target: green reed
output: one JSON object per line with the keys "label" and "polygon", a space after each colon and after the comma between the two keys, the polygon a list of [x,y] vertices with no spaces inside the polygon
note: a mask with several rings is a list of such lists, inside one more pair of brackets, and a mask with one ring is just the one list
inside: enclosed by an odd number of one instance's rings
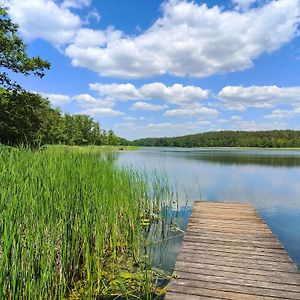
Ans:
{"label": "green reed", "polygon": [[159,273],[151,265],[151,252],[149,247],[157,230],[154,229],[157,223],[161,231],[162,224],[171,216],[164,207],[169,205],[170,192],[163,181],[156,180],[149,186],[145,175],[125,168],[117,168],[113,160],[100,156],[94,151],[72,151],[63,147],[52,147],[39,151],[33,151],[25,149],[10,149],[0,146],[0,299],[113,299],[120,296],[126,299],[151,299],[155,293],[155,281]]}

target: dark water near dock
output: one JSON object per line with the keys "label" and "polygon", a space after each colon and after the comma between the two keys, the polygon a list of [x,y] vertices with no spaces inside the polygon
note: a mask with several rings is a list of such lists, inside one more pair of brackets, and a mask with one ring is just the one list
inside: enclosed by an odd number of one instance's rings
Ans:
{"label": "dark water near dock", "polygon": [[[228,202],[245,202],[252,203],[281,242],[300,270],[300,150],[273,150],[206,148],[195,149],[177,148],[143,148],[137,151],[126,151],[119,154],[118,162],[123,165],[129,165],[139,169],[144,169],[151,174],[156,170],[167,176],[173,189],[178,192],[179,204],[182,209],[179,213],[178,224],[184,229],[188,222],[191,210],[186,206],[186,201],[191,206],[195,200],[221,201]],[[181,241],[178,237],[177,239],[168,241],[164,255],[158,257],[163,257],[162,267],[167,270],[172,270]]]}

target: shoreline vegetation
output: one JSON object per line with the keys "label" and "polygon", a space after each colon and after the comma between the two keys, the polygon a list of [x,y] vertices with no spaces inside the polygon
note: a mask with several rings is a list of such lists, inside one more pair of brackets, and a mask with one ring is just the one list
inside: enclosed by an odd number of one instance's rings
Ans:
{"label": "shoreline vegetation", "polygon": [[134,151],[139,149],[139,147],[135,146],[125,146],[121,145],[117,146],[106,146],[104,145],[100,146],[94,145],[80,146],[60,145],[45,145],[44,148],[47,149],[60,150],[65,151],[69,151],[79,153],[87,153],[89,154],[96,153],[94,154],[106,152],[125,151]]}
{"label": "shoreline vegetation", "polygon": [[152,138],[147,138],[135,140],[130,143],[133,145],[138,146],[161,147],[183,147],[187,148],[202,147],[208,147],[245,148],[261,148],[265,149],[284,148],[291,149],[300,148],[300,130],[271,130],[269,131],[218,131],[206,132],[192,135],[188,135],[176,137]]}
{"label": "shoreline vegetation", "polygon": [[0,227],[1,233],[0,256],[0,299],[116,299],[155,299],[164,292],[164,284],[167,277],[160,269],[153,266],[152,261],[155,254],[155,241],[167,238],[173,225],[172,194],[164,178],[148,179],[146,175],[130,169],[117,167],[114,161],[114,154],[101,156],[95,149],[87,147],[84,151],[75,147],[57,146],[36,150],[1,147],[0,156],[0,207]]}

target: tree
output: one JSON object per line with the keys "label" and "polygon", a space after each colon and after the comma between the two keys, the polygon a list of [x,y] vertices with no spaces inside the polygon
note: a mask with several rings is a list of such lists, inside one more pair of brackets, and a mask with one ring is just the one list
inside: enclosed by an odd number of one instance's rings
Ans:
{"label": "tree", "polygon": [[45,109],[41,112],[42,120],[40,127],[37,133],[37,140],[39,145],[50,144],[60,144],[65,143],[67,139],[66,134],[66,122],[59,109],[52,109],[49,105],[49,107]]}
{"label": "tree", "polygon": [[27,92],[9,91],[2,89],[0,92],[0,143],[13,145],[22,143],[32,145],[38,142],[37,139],[37,134],[44,120],[43,116],[43,112],[50,110],[50,102],[40,96],[40,95]]}
{"label": "tree", "polygon": [[[32,74],[39,77],[44,77],[44,70],[50,68],[50,63],[46,61],[41,59],[39,56],[31,58],[26,54],[27,47],[22,40],[17,34],[18,29],[18,25],[13,23],[9,18],[7,12],[9,10],[2,5],[0,5],[0,67],[11,71],[17,73],[21,73],[26,76]],[[6,89],[11,90],[19,90],[22,88],[18,84],[9,78],[7,72],[0,72],[0,86]]]}
{"label": "tree", "polygon": [[111,145],[120,145],[120,141],[119,137],[118,137],[114,134],[113,130],[109,130],[107,133],[108,137],[107,136],[108,140],[108,144]]}

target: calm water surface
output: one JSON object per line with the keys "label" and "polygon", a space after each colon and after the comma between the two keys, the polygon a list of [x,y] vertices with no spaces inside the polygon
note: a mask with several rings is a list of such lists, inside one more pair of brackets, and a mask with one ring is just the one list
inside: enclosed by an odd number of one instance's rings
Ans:
{"label": "calm water surface", "polygon": [[[117,161],[122,165],[129,165],[139,169],[144,169],[150,174],[156,170],[167,176],[172,186],[178,193],[180,206],[184,208],[180,211],[179,224],[184,230],[188,222],[191,210],[186,208],[186,201],[191,207],[194,200],[200,200],[234,202],[248,202],[253,204],[284,246],[300,270],[300,150],[248,150],[216,148],[212,149],[206,148],[189,149],[183,148],[143,148],[137,151],[122,152]],[[174,266],[176,256],[180,247],[181,239],[177,239],[168,243],[167,251],[161,263],[163,268],[171,271]]]}

